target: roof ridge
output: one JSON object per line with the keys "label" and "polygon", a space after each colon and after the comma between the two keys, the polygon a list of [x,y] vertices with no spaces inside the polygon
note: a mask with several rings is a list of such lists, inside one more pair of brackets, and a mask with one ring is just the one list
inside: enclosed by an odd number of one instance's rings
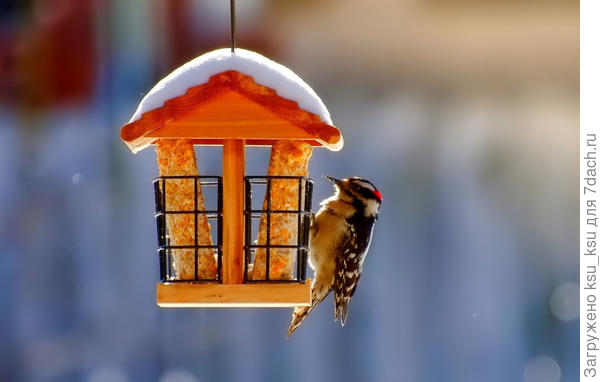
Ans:
{"label": "roof ridge", "polygon": [[[276,90],[256,83],[253,77],[235,70],[229,70],[212,75],[207,82],[188,88],[184,94],[167,100],[159,107],[143,113],[139,118],[124,125],[121,130],[121,137],[133,152],[141,151],[155,140],[146,136],[172,121],[183,117],[195,108],[231,90],[235,91],[247,98],[251,101],[261,105],[281,119],[301,128],[316,138],[322,138],[324,145],[333,150],[339,150],[343,144],[342,137],[337,128],[322,121],[319,115],[300,108],[298,102],[279,96]],[[337,142],[334,137],[338,137]]]}

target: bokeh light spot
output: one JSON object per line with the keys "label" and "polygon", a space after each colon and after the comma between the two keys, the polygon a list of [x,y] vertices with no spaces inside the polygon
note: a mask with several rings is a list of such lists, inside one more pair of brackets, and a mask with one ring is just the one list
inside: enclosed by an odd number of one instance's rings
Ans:
{"label": "bokeh light spot", "polygon": [[72,181],[73,185],[78,185],[82,182],[83,178],[83,175],[81,173],[77,173],[72,176]]}
{"label": "bokeh light spot", "polygon": [[577,284],[570,282],[559,285],[553,292],[550,299],[550,308],[554,316],[563,321],[570,321],[579,317],[579,287]]}
{"label": "bokeh light spot", "polygon": [[531,360],[526,366],[524,372],[524,382],[560,382],[561,370],[557,362],[554,358],[546,356],[541,356]]}
{"label": "bokeh light spot", "polygon": [[173,369],[167,371],[160,377],[159,382],[199,382],[198,378],[197,378],[190,372],[186,370],[182,369]]}
{"label": "bokeh light spot", "polygon": [[103,366],[91,371],[88,381],[91,382],[128,382],[129,380],[123,370],[117,367],[111,366]]}

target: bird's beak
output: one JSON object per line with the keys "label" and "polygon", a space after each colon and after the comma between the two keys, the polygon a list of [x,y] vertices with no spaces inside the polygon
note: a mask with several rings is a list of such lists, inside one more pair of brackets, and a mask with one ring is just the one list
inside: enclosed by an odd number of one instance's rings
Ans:
{"label": "bird's beak", "polygon": [[343,181],[329,176],[325,175],[325,177],[336,185],[339,186],[341,186],[342,182]]}

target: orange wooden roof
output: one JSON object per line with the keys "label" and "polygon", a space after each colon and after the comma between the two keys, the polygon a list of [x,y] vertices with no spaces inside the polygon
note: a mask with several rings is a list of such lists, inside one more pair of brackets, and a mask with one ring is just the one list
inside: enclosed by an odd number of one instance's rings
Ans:
{"label": "orange wooden roof", "polygon": [[245,139],[247,145],[269,145],[278,140],[299,140],[308,142],[314,146],[324,146],[335,152],[343,147],[343,138],[337,128],[322,121],[319,116],[300,108],[296,102],[281,97],[272,89],[255,83],[252,77],[239,72],[230,70],[212,76],[207,83],[189,88],[184,95],[169,99],[160,107],[142,114],[141,118],[124,125],[121,130],[121,136],[123,140],[134,153],[147,147],[157,139],[190,139],[197,144],[215,145],[222,144],[224,139]]}

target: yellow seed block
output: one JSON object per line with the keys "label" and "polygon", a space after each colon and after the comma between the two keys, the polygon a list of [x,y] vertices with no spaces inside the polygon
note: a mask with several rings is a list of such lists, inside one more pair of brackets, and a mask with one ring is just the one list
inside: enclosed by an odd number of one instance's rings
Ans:
{"label": "yellow seed block", "polygon": [[[308,164],[313,151],[308,143],[293,141],[278,141],[272,147],[268,175],[273,176],[306,176],[308,172]],[[298,215],[290,213],[271,213],[270,218],[270,245],[297,245],[298,223]],[[305,206],[298,206],[298,181],[294,179],[273,179],[271,183],[271,210],[298,210]],[[270,252],[270,259],[269,278],[273,280],[283,280],[292,278],[294,270],[296,255],[296,249],[272,248]],[[254,280],[261,280],[266,278],[266,250],[257,248],[250,278]],[[267,217],[264,213],[260,220],[257,244],[262,245],[266,244],[267,224]],[[262,208],[267,209],[266,198]]]}
{"label": "yellow seed block", "polygon": [[[168,236],[171,245],[194,245],[194,186],[194,179],[166,179],[164,191],[166,200],[166,211],[190,211],[190,213],[176,214],[167,214],[166,219]],[[182,176],[191,175],[198,176],[198,172],[193,144],[187,140],[175,140],[165,139],[156,141],[157,160],[160,176]],[[195,273],[194,258],[195,254],[193,249],[172,249],[174,267],[176,275],[175,279],[194,279]],[[198,277],[202,279],[216,279],[217,267],[214,252],[210,249],[198,249]],[[197,225],[198,245],[212,245],[209,221],[203,214],[199,214]],[[200,184],[197,186],[198,210],[204,210],[204,200]]]}

